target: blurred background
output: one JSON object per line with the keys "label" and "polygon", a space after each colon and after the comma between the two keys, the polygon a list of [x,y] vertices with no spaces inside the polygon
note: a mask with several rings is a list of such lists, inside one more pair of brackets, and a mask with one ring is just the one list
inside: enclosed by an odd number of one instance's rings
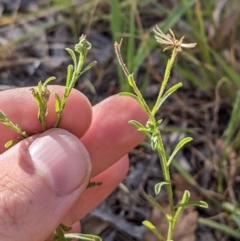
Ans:
{"label": "blurred background", "polygon": [[[130,72],[134,73],[139,87],[151,107],[156,99],[170,52],[162,52],[162,48],[154,39],[152,29],[157,25],[166,33],[170,27],[177,37],[185,36],[185,42],[197,42],[197,48],[179,53],[170,80],[170,86],[181,81],[184,86],[169,98],[158,115],[164,120],[161,126],[168,154],[172,151],[178,141],[187,136],[192,136],[195,140],[182,150],[173,161],[172,176],[176,200],[182,196],[183,190],[187,189],[191,191],[192,200],[205,200],[209,205],[208,209],[189,208],[182,215],[174,236],[176,241],[235,241],[240,240],[240,113],[240,4],[239,0],[87,0],[0,0],[0,90],[35,85],[41,80],[43,81],[50,76],[56,76],[55,84],[64,85],[67,65],[72,62],[65,48],[74,46],[81,34],[86,34],[92,46],[87,62],[97,60],[97,65],[81,77],[75,87],[85,94],[93,105],[110,96],[129,89],[128,83],[119,66],[114,51],[114,42],[123,38],[122,51],[123,58]],[[140,223],[147,219],[154,223],[163,234],[167,231],[163,217],[146,200],[147,195],[154,195],[154,185],[163,179],[157,155],[152,151],[147,140],[130,152],[131,166],[126,179],[103,204],[82,220],[83,232],[100,235],[104,241],[153,241],[158,240]],[[159,203],[167,209],[168,205],[164,188],[158,198]]]}

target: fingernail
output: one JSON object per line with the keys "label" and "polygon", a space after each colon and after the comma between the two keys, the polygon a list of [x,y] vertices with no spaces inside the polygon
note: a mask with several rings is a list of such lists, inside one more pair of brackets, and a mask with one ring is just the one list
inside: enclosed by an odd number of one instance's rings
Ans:
{"label": "fingernail", "polygon": [[52,129],[45,132],[35,139],[32,143],[29,148],[29,153],[36,170],[40,172],[43,176],[50,184],[54,189],[57,196],[63,196],[67,195],[71,193],[79,187],[87,185],[91,170],[91,163],[89,155],[86,149],[79,139],[67,131],[62,129]]}

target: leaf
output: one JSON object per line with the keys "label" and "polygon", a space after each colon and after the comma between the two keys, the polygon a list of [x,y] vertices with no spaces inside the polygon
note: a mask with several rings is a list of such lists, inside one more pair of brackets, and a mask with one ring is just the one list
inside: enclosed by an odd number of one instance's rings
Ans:
{"label": "leaf", "polygon": [[239,229],[240,227],[240,217],[238,215],[232,214],[231,217],[234,222],[235,222]]}
{"label": "leaf", "polygon": [[7,143],[3,146],[7,149],[11,147],[17,143],[17,141],[15,140],[11,140],[7,142]]}
{"label": "leaf", "polygon": [[162,105],[167,98],[174,92],[181,87],[182,87],[183,84],[181,82],[179,83],[178,83],[173,86],[166,91],[163,95],[161,99],[161,100],[158,105],[154,108],[155,112],[156,113]]}
{"label": "leaf", "polygon": [[99,237],[94,235],[88,234],[83,234],[71,233],[67,233],[69,234],[65,234],[64,237],[67,239],[78,239],[88,241],[101,241],[103,240]]}
{"label": "leaf", "polygon": [[233,228],[228,226],[212,220],[204,218],[199,218],[198,221],[201,224],[208,227],[212,228],[214,230],[218,230],[224,233],[225,234],[236,238],[236,240],[240,240],[240,234],[239,230],[237,230]]}
{"label": "leaf", "polygon": [[77,60],[75,52],[71,49],[69,48],[64,49],[69,52],[68,53],[71,55],[71,56],[74,63],[74,68],[78,67],[77,66]]}
{"label": "leaf", "polygon": [[68,65],[67,72],[66,87],[69,87],[70,86],[73,74],[73,65]]}
{"label": "leaf", "polygon": [[31,91],[32,89],[32,94],[34,98],[37,103],[37,104],[39,108],[42,104],[42,101],[38,91],[36,89],[32,88]]}
{"label": "leaf", "polygon": [[142,107],[145,111],[146,109],[143,102],[137,95],[127,92],[120,92],[119,95],[122,96],[128,96],[133,98],[141,105],[139,106],[143,106]]}
{"label": "leaf", "polygon": [[128,76],[128,81],[130,86],[133,87],[135,86],[135,82],[132,74]]}
{"label": "leaf", "polygon": [[151,204],[160,210],[167,220],[168,220],[168,215],[167,214],[159,203],[154,197],[150,196],[149,195],[148,199]]}
{"label": "leaf", "polygon": [[150,230],[157,236],[159,240],[164,240],[164,238],[159,232],[155,226],[149,221],[146,220],[141,223]]}
{"label": "leaf", "polygon": [[58,93],[55,93],[54,96],[56,101],[55,106],[55,112],[58,114],[60,112],[61,108],[61,101],[60,97]]}
{"label": "leaf", "polygon": [[53,236],[57,236],[57,240],[60,241],[66,241],[64,235],[63,231],[62,230],[61,226],[58,226],[56,230],[55,231],[55,235]]}
{"label": "leaf", "polygon": [[42,82],[40,80],[38,83],[38,90],[41,94],[42,90]]}
{"label": "leaf", "polygon": [[139,122],[134,120],[130,120],[128,123],[134,126],[138,129],[141,128],[145,128],[145,126],[144,126]]}
{"label": "leaf", "polygon": [[169,183],[165,182],[159,182],[161,183],[157,183],[155,186],[155,195],[157,196],[160,192],[163,185],[169,185]]}
{"label": "leaf", "polygon": [[203,208],[208,208],[208,204],[206,202],[202,201],[191,201],[181,204],[176,205],[176,208],[180,207],[193,206],[197,206]]}
{"label": "leaf", "polygon": [[157,136],[152,135],[150,139],[151,141],[151,146],[152,150],[155,150],[157,148],[158,142]]}
{"label": "leaf", "polygon": [[47,79],[45,81],[43,85],[43,86],[47,86],[50,82],[56,79],[56,77],[52,76]]}
{"label": "leaf", "polygon": [[153,132],[149,129],[145,128],[139,128],[138,131],[143,132],[147,134],[151,133]]}
{"label": "leaf", "polygon": [[163,119],[161,119],[156,122],[156,126],[158,126],[162,123]]}
{"label": "leaf", "polygon": [[178,207],[174,217],[173,218],[173,230],[182,212],[184,207],[183,204],[181,207],[181,204],[187,203],[190,197],[190,192],[187,190],[185,190],[181,201],[180,204],[180,206]]}
{"label": "leaf", "polygon": [[5,122],[7,118],[5,114],[1,111],[0,112],[0,121]]}
{"label": "leaf", "polygon": [[168,167],[171,163],[173,159],[179,150],[185,145],[189,142],[193,140],[193,138],[189,137],[187,137],[183,139],[178,143],[173,152],[169,158],[167,163],[168,165]]}
{"label": "leaf", "polygon": [[138,97],[134,94],[127,92],[120,92],[119,95],[122,96],[126,96],[131,97],[137,100],[138,102]]}
{"label": "leaf", "polygon": [[81,71],[80,75],[81,75],[90,69],[95,65],[96,65],[97,61],[94,61],[90,63],[83,69],[85,70]]}
{"label": "leaf", "polygon": [[146,124],[146,127],[150,129],[153,129],[153,131],[155,127],[155,123],[149,119]]}

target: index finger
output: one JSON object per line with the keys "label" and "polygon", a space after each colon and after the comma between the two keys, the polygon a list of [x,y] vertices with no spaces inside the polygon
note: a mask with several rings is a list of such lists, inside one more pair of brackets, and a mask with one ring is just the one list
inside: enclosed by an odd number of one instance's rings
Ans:
{"label": "index finger", "polygon": [[[37,118],[38,111],[38,107],[32,95],[29,86],[24,88],[13,89],[9,90],[0,92],[0,108],[13,123],[18,125],[25,131],[30,135],[42,132],[41,126]],[[81,93],[77,90],[73,89],[65,107],[60,127],[72,133],[80,138],[86,133],[88,129],[91,124],[92,116],[92,109],[91,105],[86,97]],[[47,129],[49,129],[53,127],[57,117],[55,111],[55,105],[54,92],[58,92],[61,98],[64,92],[64,86],[48,86],[51,93],[50,98],[48,104],[48,114],[46,119]],[[5,126],[0,123],[0,154],[6,150],[4,146],[7,141],[11,140],[16,140],[19,135],[14,131]]]}

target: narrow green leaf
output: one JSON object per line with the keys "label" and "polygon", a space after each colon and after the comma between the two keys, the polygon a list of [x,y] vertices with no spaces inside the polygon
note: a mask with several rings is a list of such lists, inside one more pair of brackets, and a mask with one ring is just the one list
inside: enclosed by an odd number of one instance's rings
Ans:
{"label": "narrow green leaf", "polygon": [[169,156],[168,163],[167,162],[168,166],[170,165],[173,159],[179,150],[185,145],[189,142],[193,140],[193,138],[189,137],[187,137],[183,139],[178,143],[170,157]]}
{"label": "narrow green leaf", "polygon": [[155,150],[157,147],[158,141],[157,136],[152,135],[150,139],[151,141],[151,146],[152,150]]}
{"label": "narrow green leaf", "polygon": [[0,121],[6,121],[7,117],[6,116],[1,110],[0,112]]}
{"label": "narrow green leaf", "polygon": [[144,128],[138,128],[138,131],[146,133],[152,133],[150,129]]}
{"label": "narrow green leaf", "polygon": [[17,143],[17,141],[13,140],[11,140],[7,142],[4,146],[6,149],[11,147]]}
{"label": "narrow green leaf", "polygon": [[68,65],[67,71],[66,86],[67,87],[69,87],[70,86],[73,74],[73,65]]}
{"label": "narrow green leaf", "polygon": [[38,83],[38,89],[39,93],[42,93],[42,82],[40,80]]}
{"label": "narrow green leaf", "polygon": [[133,87],[135,86],[135,82],[132,74],[128,76],[128,81],[130,86]]}
{"label": "narrow green leaf", "polygon": [[192,5],[197,1],[195,0],[190,0],[188,1],[183,3],[179,3],[178,6],[171,11],[169,11],[169,14],[167,18],[163,22],[161,26],[161,28],[163,31],[167,31],[170,28],[176,23],[178,23],[181,18],[185,13],[187,9],[190,9]]}
{"label": "narrow green leaf", "polygon": [[228,202],[224,202],[221,204],[221,208],[225,211],[232,214],[235,214],[240,217],[240,209],[238,205]]}
{"label": "narrow green leaf", "polygon": [[167,220],[168,220],[168,215],[167,214],[156,199],[154,197],[150,196],[148,196],[148,199],[151,204],[159,209],[162,214],[164,215]]}
{"label": "narrow green leaf", "polygon": [[55,112],[58,114],[60,112],[61,108],[61,101],[60,97],[58,93],[55,93],[54,96],[56,101],[55,104]]}
{"label": "narrow green leaf", "polygon": [[66,241],[64,235],[64,234],[61,227],[59,225],[55,231],[55,235],[56,235],[58,239],[56,240],[61,241]]}
{"label": "narrow green leaf", "polygon": [[43,85],[43,86],[47,86],[50,82],[56,79],[56,77],[52,76],[47,79],[45,81]]}
{"label": "narrow green leaf", "polygon": [[163,185],[167,185],[170,183],[164,182],[159,182],[161,183],[157,183],[155,186],[155,195],[157,196],[160,192]]}
{"label": "narrow green leaf", "polygon": [[238,228],[240,228],[240,217],[238,215],[232,214],[231,217],[233,221],[237,224]]}
{"label": "narrow green leaf", "polygon": [[111,30],[114,40],[114,41],[118,41],[120,37],[122,21],[122,17],[121,8],[119,0],[112,0],[109,2],[111,6],[111,16],[110,20],[111,26]]}
{"label": "narrow green leaf", "polygon": [[151,49],[156,45],[154,41],[150,38],[145,36],[142,36],[142,40],[140,44],[139,44],[137,48],[137,52],[134,55],[134,61],[133,68],[132,72],[137,73],[137,72],[139,69],[145,58],[149,55],[150,49]]}
{"label": "narrow green leaf", "polygon": [[153,224],[149,221],[146,220],[142,222],[142,224],[155,234],[159,240],[165,240],[164,238]]}
{"label": "narrow green leaf", "polygon": [[134,126],[138,129],[141,128],[145,128],[145,126],[144,126],[139,122],[134,120],[130,120],[128,123]]}
{"label": "narrow green leaf", "polygon": [[212,49],[210,47],[210,52],[214,55],[215,59],[219,64],[225,72],[227,76],[229,76],[230,79],[234,81],[237,86],[240,87],[240,79],[239,75],[235,70],[234,72],[234,68],[229,67],[229,65],[226,60],[223,59],[225,58],[223,58],[216,52]]}
{"label": "narrow green leaf", "polygon": [[94,61],[92,62],[85,67],[83,71],[81,71],[80,75],[81,75],[90,69],[95,65],[96,65],[97,61]]}
{"label": "narrow green leaf", "polygon": [[161,119],[157,121],[156,124],[158,126],[162,123],[163,119]]}
{"label": "narrow green leaf", "polygon": [[131,10],[130,8],[129,24],[128,34],[129,34],[127,46],[127,67],[130,73],[134,72],[133,71],[133,67],[135,54],[135,27],[136,29],[135,22],[136,4],[136,0],[132,0],[134,1],[131,1],[130,6]]}
{"label": "narrow green leaf", "polygon": [[63,236],[67,239],[77,239],[87,241],[101,241],[103,240],[99,237],[94,235],[88,234],[83,234],[71,233],[67,233],[69,234],[66,234]]}
{"label": "narrow green leaf", "polygon": [[77,66],[77,58],[75,53],[72,49],[68,48],[66,48],[66,52],[67,50],[68,52],[71,56],[74,63],[74,68],[78,67]]}
{"label": "narrow green leaf", "polygon": [[239,230],[235,230],[234,228],[228,226],[212,220],[204,218],[199,218],[198,221],[201,224],[211,228],[215,230],[218,230],[232,237],[236,238],[236,240],[240,240],[240,234]]}
{"label": "narrow green leaf", "polygon": [[[182,212],[184,207],[183,206],[179,206],[177,209],[177,210],[174,217],[173,218],[173,230]],[[188,201],[190,197],[190,192],[187,190],[186,189],[183,195],[182,199],[180,203],[180,205],[188,202]]]}
{"label": "narrow green leaf", "polygon": [[153,130],[155,127],[155,122],[154,122],[149,119],[146,124],[146,127]]}
{"label": "narrow green leaf", "polygon": [[120,92],[119,95],[122,96],[126,96],[134,98],[144,110],[146,110],[145,105],[141,99],[136,95],[128,92]]}
{"label": "narrow green leaf", "polygon": [[181,82],[179,83],[178,83],[168,89],[163,95],[160,102],[159,101],[159,105],[154,108],[156,113],[162,105],[169,96],[174,92],[181,87],[182,87],[183,84]]}
{"label": "narrow green leaf", "polygon": [[180,207],[193,206],[197,206],[203,208],[208,208],[208,204],[206,202],[202,201],[191,201],[181,204],[176,205],[176,208]]}
{"label": "narrow green leaf", "polygon": [[37,103],[37,104],[39,108],[42,104],[42,101],[38,91],[36,89],[32,88],[31,91],[32,89],[32,94],[34,98]]}
{"label": "narrow green leaf", "polygon": [[126,96],[131,97],[137,100],[138,102],[138,97],[134,94],[127,92],[120,92],[119,95],[122,96]]}

